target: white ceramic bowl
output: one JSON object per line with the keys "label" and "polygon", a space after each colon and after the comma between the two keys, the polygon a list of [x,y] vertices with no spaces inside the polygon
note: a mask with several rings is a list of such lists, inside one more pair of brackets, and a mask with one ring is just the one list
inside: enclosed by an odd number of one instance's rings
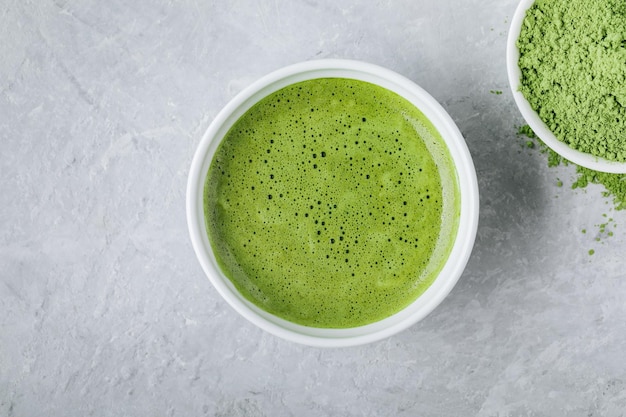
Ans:
{"label": "white ceramic bowl", "polygon": [[[187,218],[191,240],[201,266],[212,283],[225,300],[240,314],[259,327],[279,337],[311,346],[330,347],[357,345],[379,340],[405,329],[425,317],[447,296],[463,272],[474,244],[478,221],[478,190],[475,169],[464,139],[453,121],[445,111],[429,94],[412,82],[394,72],[371,64],[347,60],[314,60],[286,67],[261,78],[232,99],[216,117],[201,140],[192,162],[187,185]],[[215,152],[220,142],[233,124],[252,106],[262,98],[288,85],[305,80],[324,77],[336,77],[356,79],[376,84],[399,94],[415,105],[431,121],[446,143],[456,168],[460,192],[460,218],[458,230],[451,253],[441,272],[432,284],[418,299],[401,311],[383,320],[363,326],[345,329],[329,329],[308,327],[292,323],[261,310],[242,296],[220,270],[212,251],[206,231],[203,204],[203,194],[206,175]]]}
{"label": "white ceramic bowl", "polygon": [[521,71],[518,64],[520,54],[515,42],[519,37],[526,12],[533,4],[535,0],[521,0],[513,17],[508,35],[506,58],[509,83],[516,103],[523,117],[534,132],[547,146],[566,159],[574,163],[593,170],[611,173],[626,173],[626,164],[609,160],[576,150],[558,139],[540,118],[520,91]]}

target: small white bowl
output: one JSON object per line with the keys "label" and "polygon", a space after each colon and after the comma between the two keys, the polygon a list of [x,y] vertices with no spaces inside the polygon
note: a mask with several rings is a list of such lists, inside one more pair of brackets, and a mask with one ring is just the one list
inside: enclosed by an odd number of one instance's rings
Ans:
{"label": "small white bowl", "polygon": [[519,37],[526,12],[533,4],[535,0],[521,0],[514,14],[508,35],[506,57],[508,78],[515,102],[525,120],[534,132],[548,147],[566,159],[576,164],[593,170],[611,173],[626,173],[626,164],[609,160],[576,150],[558,139],[541,119],[520,91],[521,79],[521,71],[518,64],[520,55],[516,43]]}
{"label": "small white bowl", "polygon": [[[371,64],[348,60],[314,60],[282,68],[260,79],[232,99],[216,117],[202,138],[193,159],[188,179],[186,209],[190,237],[198,259],[207,276],[220,294],[237,312],[262,329],[287,340],[312,346],[333,347],[357,345],[376,341],[385,338],[403,330],[425,317],[448,295],[462,274],[470,255],[476,235],[479,208],[477,179],[473,163],[464,139],[453,121],[441,106],[427,93],[411,81],[391,71]],[[258,308],[242,296],[219,268],[207,236],[203,205],[203,195],[206,176],[214,154],[220,142],[233,124],[260,99],[288,85],[306,80],[325,77],[346,78],[361,80],[379,85],[400,95],[412,103],[431,121],[446,143],[455,166],[460,193],[460,215],[458,231],[449,257],[440,273],[431,285],[418,299],[401,311],[383,320],[363,326],[343,329],[331,329],[307,327],[284,320]]]}

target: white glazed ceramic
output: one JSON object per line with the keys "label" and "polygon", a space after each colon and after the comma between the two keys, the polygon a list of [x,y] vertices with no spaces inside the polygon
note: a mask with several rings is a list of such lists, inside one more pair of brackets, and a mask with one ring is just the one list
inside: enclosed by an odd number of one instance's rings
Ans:
{"label": "white glazed ceramic", "polygon": [[[275,335],[288,340],[312,346],[333,347],[356,345],[372,342],[385,338],[403,330],[425,317],[448,295],[463,272],[474,244],[478,221],[478,190],[475,169],[464,139],[452,119],[432,97],[416,84],[392,71],[368,63],[346,60],[314,60],[286,67],[269,74],[251,85],[230,101],[216,117],[201,140],[192,162],[187,185],[187,218],[191,240],[198,259],[204,271],[221,296],[238,312],[257,326]],[[461,197],[460,220],[457,235],[449,259],[432,285],[414,302],[396,314],[373,324],[347,329],[328,329],[308,327],[292,323],[261,310],[243,297],[221,271],[216,262],[206,232],[203,205],[203,192],[206,175],[215,152],[220,142],[233,124],[252,106],[262,98],[288,85],[305,80],[325,77],[335,77],[350,78],[374,83],[397,93],[415,105],[433,124],[445,141],[456,167]]]}
{"label": "white glazed ceramic", "polygon": [[547,146],[566,159],[576,164],[598,171],[613,173],[626,173],[626,164],[608,160],[575,150],[557,138],[540,118],[520,91],[521,70],[518,65],[519,53],[516,42],[519,37],[526,12],[533,4],[535,0],[521,0],[512,19],[507,41],[507,54],[506,58],[509,83],[516,103],[523,117],[534,132]]}

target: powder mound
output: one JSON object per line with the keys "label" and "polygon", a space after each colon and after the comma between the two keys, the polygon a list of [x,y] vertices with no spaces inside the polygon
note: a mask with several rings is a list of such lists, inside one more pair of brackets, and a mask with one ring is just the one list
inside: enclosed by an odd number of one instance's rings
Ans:
{"label": "powder mound", "polygon": [[574,149],[613,161],[626,162],[626,74],[626,3],[620,0],[603,0],[590,2],[586,0],[537,0],[527,11],[517,43],[520,53],[519,66],[522,74],[520,91],[557,138]]}

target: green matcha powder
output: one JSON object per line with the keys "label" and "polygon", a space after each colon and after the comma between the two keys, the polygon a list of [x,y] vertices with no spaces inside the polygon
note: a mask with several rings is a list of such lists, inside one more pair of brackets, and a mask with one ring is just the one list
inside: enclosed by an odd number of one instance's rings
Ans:
{"label": "green matcha powder", "polygon": [[[537,0],[527,11],[517,43],[520,53],[519,66],[522,74],[520,90],[533,108],[558,139],[577,150],[614,161],[626,162],[626,28],[626,2],[622,0],[589,1],[585,0]],[[580,168],[581,184],[585,181],[602,183],[615,194],[623,193],[623,182],[607,176]]]}

